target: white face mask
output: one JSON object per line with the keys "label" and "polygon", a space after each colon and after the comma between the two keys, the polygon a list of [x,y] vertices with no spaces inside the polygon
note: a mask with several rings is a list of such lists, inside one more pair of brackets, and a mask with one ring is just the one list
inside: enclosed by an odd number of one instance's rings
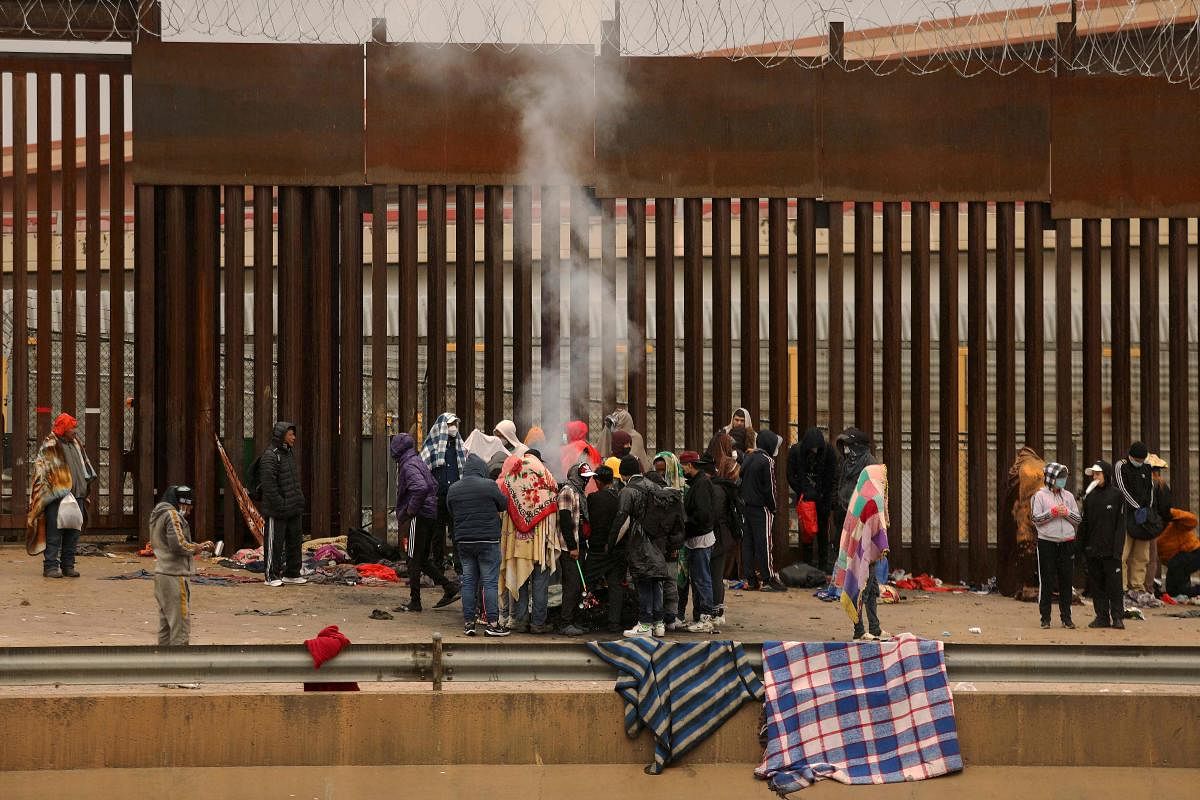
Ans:
{"label": "white face mask", "polygon": [[1144,461],[1135,459],[1131,457],[1129,462],[1136,467],[1141,467],[1144,463]]}

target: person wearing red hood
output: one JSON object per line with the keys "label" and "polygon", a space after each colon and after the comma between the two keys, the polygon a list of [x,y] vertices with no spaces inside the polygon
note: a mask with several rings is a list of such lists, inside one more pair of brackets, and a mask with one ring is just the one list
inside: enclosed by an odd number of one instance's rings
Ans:
{"label": "person wearing red hood", "polygon": [[33,464],[33,477],[27,517],[27,551],[29,555],[43,554],[43,576],[49,578],[80,577],[75,568],[76,547],[86,519],[87,498],[91,484],[97,476],[81,440],[76,434],[77,420],[63,412],[54,421],[52,431],[42,443]]}
{"label": "person wearing red hood", "polygon": [[589,427],[584,421],[574,420],[567,423],[565,427],[567,442],[561,450],[561,459],[562,475],[567,475],[572,466],[586,462],[593,471],[600,466],[601,458],[599,451],[588,442]]}

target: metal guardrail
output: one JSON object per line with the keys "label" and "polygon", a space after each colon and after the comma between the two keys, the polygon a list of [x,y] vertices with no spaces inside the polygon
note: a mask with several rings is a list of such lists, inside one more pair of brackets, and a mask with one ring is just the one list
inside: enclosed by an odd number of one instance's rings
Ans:
{"label": "metal guardrail", "polygon": [[[368,682],[427,682],[437,691],[446,682],[613,681],[617,673],[581,643],[493,643],[488,641],[444,643],[437,633],[431,642],[385,645],[375,644],[353,645],[317,670],[303,645],[209,645],[168,648],[145,646],[0,648],[0,685],[232,683]],[[973,645],[949,643],[945,647],[948,675],[953,682],[1001,682],[1183,684],[1200,684],[1200,647],[1005,645]],[[761,643],[743,643],[754,668],[761,672]]]}

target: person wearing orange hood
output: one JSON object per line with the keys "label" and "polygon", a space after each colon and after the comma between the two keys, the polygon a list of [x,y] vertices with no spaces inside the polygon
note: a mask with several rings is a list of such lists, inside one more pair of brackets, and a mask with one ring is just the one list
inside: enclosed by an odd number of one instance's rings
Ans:
{"label": "person wearing orange hood", "polygon": [[589,427],[584,421],[574,420],[566,423],[565,430],[567,442],[562,448],[560,457],[562,470],[562,474],[566,475],[572,466],[585,462],[594,470],[600,466],[601,460],[600,452],[587,441],[589,433]]}
{"label": "person wearing orange hood", "polygon": [[1200,538],[1197,534],[1197,516],[1183,509],[1174,508],[1170,510],[1170,520],[1156,542],[1160,561],[1167,567],[1164,588],[1166,594],[1175,597],[1182,595],[1195,596],[1198,590],[1192,588],[1191,575],[1200,570]]}

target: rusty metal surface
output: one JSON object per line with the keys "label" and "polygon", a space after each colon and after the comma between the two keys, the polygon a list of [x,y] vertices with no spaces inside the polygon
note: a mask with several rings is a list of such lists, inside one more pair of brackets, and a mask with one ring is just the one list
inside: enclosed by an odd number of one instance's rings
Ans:
{"label": "rusty metal surface", "polygon": [[369,182],[484,184],[563,182],[589,183],[592,175],[592,56],[584,49],[568,47],[546,54],[532,47],[516,47],[509,53],[488,46],[473,50],[457,47],[433,48],[421,43],[366,47],[366,171]]}
{"label": "rusty metal surface", "polygon": [[[101,192],[100,125],[99,74],[85,74],[85,186],[85,326],[87,331],[99,330],[101,281],[100,264],[100,204]],[[84,420],[85,440],[94,444],[99,444],[100,418],[100,337],[86,336],[85,341],[85,405],[88,410]],[[15,242],[23,246],[24,236],[18,236]],[[19,191],[15,194],[23,202],[24,192]],[[92,496],[98,502],[98,488]],[[18,224],[24,216],[16,216]]]}
{"label": "rusty metal surface", "polygon": [[874,220],[872,203],[856,202],[854,208],[855,223],[854,284],[855,322],[854,333],[854,370],[856,375],[868,377],[856,381],[854,394],[855,412],[855,426],[869,435],[874,434],[874,365],[875,351],[873,338],[874,254],[873,250]]}
{"label": "rusty metal surface", "polygon": [[958,392],[959,380],[959,206],[955,203],[939,203],[939,242],[938,265],[939,295],[939,376],[940,380],[938,425],[939,439],[939,511],[941,523],[939,550],[940,575],[947,581],[958,581],[961,531],[959,501],[959,469],[960,457],[959,434],[962,422],[959,418]]}
{"label": "rusty metal surface", "polygon": [[474,214],[476,202],[476,191],[474,185],[458,185],[455,191],[455,254],[455,379],[456,383],[455,410],[461,421],[460,429],[466,431],[476,427],[475,369],[475,335],[474,316],[477,266],[476,259]]}
{"label": "rusty metal surface", "polygon": [[[1006,475],[1016,456],[1016,315],[1016,262],[1015,258],[1016,238],[1015,205],[1010,202],[996,203],[995,255],[995,388],[996,451],[994,473],[997,477]],[[998,481],[995,497],[997,556],[997,579],[1002,591],[1011,592],[1019,588],[1019,579],[1016,574],[1017,552],[1017,529],[1006,492],[1001,489]]]}
{"label": "rusty metal surface", "polygon": [[[339,424],[336,435],[338,472],[337,489],[339,519],[338,532],[362,524],[363,370],[364,321],[363,308],[363,219],[357,186],[341,188],[339,200],[340,248],[336,290],[341,300],[338,323],[340,327],[338,362],[334,389],[337,394]],[[411,399],[415,393],[415,385],[402,387],[400,394]],[[416,292],[405,292],[409,297]],[[410,341],[415,345],[415,334]]]}
{"label": "rusty metal surface", "polygon": [[[50,297],[53,279],[52,255],[54,242],[54,233],[51,221],[52,189],[51,154],[52,143],[51,124],[51,73],[39,71],[36,75],[36,232],[36,297],[44,299]],[[35,394],[36,428],[39,435],[44,435],[50,430],[51,408],[51,368],[53,340],[51,315],[53,306],[48,302],[38,302],[36,318],[36,390]],[[91,441],[93,448],[100,443]]]}
{"label": "rusty metal surface", "polygon": [[443,185],[428,185],[427,190],[428,221],[427,226],[427,273],[429,292],[429,304],[427,320],[427,407],[424,427],[427,431],[438,416],[446,410],[447,350],[447,287],[446,283],[447,259],[447,188]]}
{"label": "rusty metal surface", "polygon": [[[741,320],[740,340],[741,406],[750,411],[752,419],[761,420],[760,348],[761,344],[759,324],[760,248],[759,240],[760,208],[759,198],[744,198],[739,199],[740,227],[739,271]],[[732,402],[730,407],[717,409],[719,416],[715,422],[726,424],[733,411]]]}
{"label": "rusty metal surface", "polygon": [[[334,253],[337,240],[336,216],[338,203],[331,188],[315,186],[311,191],[311,201],[306,210],[310,213],[305,239],[305,249],[309,250],[306,282],[312,308],[311,316],[306,316],[302,330],[301,355],[309,377],[303,389],[308,446],[299,460],[302,478],[309,477],[307,496],[312,519],[308,529],[314,537],[333,535],[334,527],[333,491],[335,474],[342,476],[345,466],[336,463],[338,456],[334,442],[338,433],[335,394],[337,364],[336,335],[338,297],[336,287],[337,264]],[[324,336],[310,336],[313,330],[330,332]],[[357,392],[361,390],[361,382],[351,378]]]}
{"label": "rusty metal surface", "polygon": [[[1050,77],[1028,74],[1006,76],[980,75],[965,79],[948,71],[918,76],[900,72],[881,77],[866,71],[823,70],[820,165],[822,189],[826,196],[878,200],[1048,200],[1050,189]],[[913,109],[936,109],[936,113],[914,113]]]}
{"label": "rusty metal surface", "polygon": [[829,430],[831,442],[844,428],[844,388],[843,381],[845,356],[844,350],[843,311],[844,283],[844,223],[843,204],[839,201],[827,202],[828,232],[827,258],[828,262],[828,342]]}
{"label": "rusty metal surface", "polygon": [[542,186],[540,190],[541,230],[540,253],[540,364],[542,372],[541,406],[543,420],[561,418],[561,370],[560,366],[562,274],[561,262],[561,202],[559,190],[552,186]]}
{"label": "rusty metal surface", "polygon": [[655,330],[654,349],[656,412],[654,448],[659,451],[675,450],[675,393],[676,387],[674,305],[662,299],[675,297],[674,237],[674,201],[670,198],[657,197],[654,201],[655,231],[654,277],[655,285]]}
{"label": "rusty metal surface", "polygon": [[714,412],[713,428],[722,423],[721,415],[732,408],[732,284],[731,270],[732,262],[731,200],[727,198],[713,199],[712,228],[712,273],[711,282],[712,332],[712,371],[711,386],[712,408]]}
{"label": "rusty metal surface", "polygon": [[[12,320],[14,336],[28,336],[28,291],[29,287],[28,258],[28,160],[27,77],[14,73],[11,84],[11,113],[13,157],[12,230],[13,297]],[[17,518],[23,505],[23,496],[28,487],[26,458],[14,458],[11,485],[13,516]],[[27,412],[12,414],[11,431],[16,456],[26,449],[29,437]],[[29,402],[28,380],[13,380],[11,409],[27,409]],[[27,347],[14,347],[11,367],[13,376],[26,376],[29,372],[29,351]],[[92,427],[85,429],[85,441],[92,442]]]}
{"label": "rusty metal surface", "polygon": [[968,547],[969,581],[976,582],[987,580],[988,522],[988,485],[992,480],[988,464],[987,427],[988,410],[987,331],[987,210],[985,202],[969,202],[968,207],[968,251],[967,255],[968,339],[967,380],[971,391],[967,394],[968,466],[966,491],[968,502]]}
{"label": "rusty metal surface", "polygon": [[[400,386],[398,413],[399,421],[398,430],[408,430],[417,420],[418,302],[417,291],[403,291],[400,296],[400,335],[398,359]],[[399,287],[414,287],[418,286],[418,187],[406,184],[398,189],[399,231]],[[381,252],[377,261],[380,272],[378,283],[372,282],[377,287],[380,309],[377,315],[378,327],[373,326],[371,331],[379,331],[381,345],[378,349],[383,365],[380,369],[386,374],[386,307],[387,301],[386,195],[379,200],[379,239]],[[386,380],[381,384],[380,395],[381,412],[378,430],[386,428]],[[382,472],[386,473],[386,452],[381,452]]]}
{"label": "rusty metal surface", "polygon": [[1173,495],[1182,498],[1190,498],[1190,459],[1174,455],[1188,452],[1190,437],[1189,429],[1194,401],[1190,394],[1191,387],[1188,346],[1189,306],[1188,219],[1172,217],[1169,221],[1168,267],[1169,279],[1168,326],[1169,360],[1172,371],[1170,398],[1170,450],[1172,454],[1170,481]]}
{"label": "rusty metal surface", "polygon": [[[882,298],[884,312],[882,316],[882,372],[883,384],[882,399],[883,457],[890,476],[902,475],[903,455],[901,451],[902,395],[893,388],[901,386],[902,332],[902,277],[903,266],[901,205],[897,202],[888,202],[883,204]],[[902,563],[903,493],[894,490],[889,493],[887,510],[891,521],[887,530],[890,550],[895,554],[899,566],[907,566]]]}
{"label": "rusty metal surface", "polygon": [[1193,190],[1200,180],[1200,157],[1195,148],[1175,145],[1200,139],[1200,96],[1185,85],[1170,84],[1163,80],[1130,76],[1063,76],[1054,81],[1052,140],[1054,153],[1052,214],[1056,218],[1101,218],[1194,216],[1200,213],[1200,196]]}
{"label": "rusty metal surface", "polygon": [[254,350],[255,363],[254,376],[254,431],[256,452],[263,453],[270,442],[271,429],[275,420],[273,383],[274,335],[260,335],[260,333],[274,333],[274,225],[273,221],[274,205],[273,191],[271,186],[254,186],[254,205],[254,327],[255,331]]}
{"label": "rusty metal surface", "polygon": [[[1140,397],[1141,403],[1140,414],[1142,439],[1153,452],[1161,446],[1161,415],[1159,373],[1161,348],[1159,326],[1159,302],[1141,302],[1139,306],[1140,332],[1139,336],[1140,362],[1139,370],[1141,385]],[[1140,298],[1160,298],[1159,279],[1160,268],[1159,245],[1159,220],[1155,218],[1140,219],[1139,258]]]}
{"label": "rusty metal surface", "polygon": [[[194,188],[194,218],[186,246],[191,253],[189,281],[186,291],[188,336],[180,343],[180,347],[193,349],[195,366],[189,377],[193,382],[191,388],[195,401],[196,415],[185,420],[184,435],[190,439],[191,462],[183,466],[184,473],[190,473],[196,499],[193,521],[196,531],[215,532],[218,516],[214,436],[219,429],[219,405],[218,391],[220,383],[219,357],[221,332],[219,315],[220,265],[219,243],[220,235],[218,188],[212,185]],[[167,414],[175,413],[176,397],[166,396]]]}
{"label": "rusty metal surface", "polygon": [[1072,338],[1071,323],[1073,302],[1071,280],[1072,271],[1071,226],[1070,220],[1058,220],[1055,225],[1055,305],[1056,311],[1055,350],[1055,405],[1056,459],[1061,463],[1070,463],[1074,453],[1075,432],[1072,427]]}
{"label": "rusty metal surface", "polygon": [[[109,203],[110,225],[108,247],[110,255],[108,273],[110,298],[125,298],[125,227],[126,191],[124,150],[125,146],[125,86],[123,76],[109,76]],[[109,427],[109,512],[115,525],[123,514],[124,493],[125,407],[125,382],[110,380],[108,402]],[[109,338],[109,375],[123,375],[125,371],[125,303],[110,301]],[[215,380],[211,393],[215,403],[217,390]],[[214,264],[219,265],[219,257],[214,254]],[[112,224],[111,220],[121,220],[121,224]],[[207,446],[206,450],[210,455],[213,448]],[[219,236],[219,231],[214,231],[214,237]],[[198,514],[197,525],[202,520]]]}
{"label": "rusty metal surface", "polygon": [[532,189],[528,186],[518,186],[513,188],[513,244],[512,267],[513,302],[513,329],[512,380],[514,392],[514,418],[519,430],[527,430],[534,422],[532,381],[533,371],[533,296],[533,238]]}
{"label": "rusty metal surface", "polygon": [[[930,362],[931,316],[930,293],[930,204],[921,202],[912,204],[910,220],[911,264],[910,294],[911,354],[911,443],[912,497],[929,497],[931,477],[930,467],[931,391]],[[931,552],[931,505],[928,501],[911,503],[911,560],[908,568],[915,574],[937,571]],[[944,520],[940,520],[940,531],[947,531]]]}
{"label": "rusty metal surface", "polygon": [[[615,201],[610,198],[599,201],[601,216],[601,302],[603,308],[617,309],[617,276],[616,207]],[[600,333],[601,351],[600,355],[602,388],[601,397],[602,414],[608,414],[616,407],[618,382],[617,373],[617,330],[615,325],[602,325]]]}
{"label": "rusty metal surface", "polygon": [[132,116],[138,147],[133,177],[135,183],[172,184],[245,183],[292,185],[342,185],[363,183],[362,73],[362,47],[352,45],[188,43],[140,42],[133,47],[133,72],[136,91]]}
{"label": "rusty metal surface", "polygon": [[[787,198],[770,198],[768,202],[768,368],[769,380],[768,393],[770,429],[783,439],[778,452],[785,460],[791,440],[790,407],[792,376],[789,361],[788,343],[789,273]],[[779,512],[773,516],[771,538],[774,557],[785,565],[793,560],[789,546],[789,502],[784,502]],[[775,469],[776,491],[779,498],[789,498],[786,469]]]}
{"label": "rusty metal surface", "polygon": [[[569,371],[570,386],[569,397],[570,419],[587,421],[590,417],[591,332],[589,315],[586,310],[591,306],[593,300],[591,284],[592,274],[590,250],[591,202],[582,188],[573,188],[570,197],[570,258],[569,297],[571,311],[569,321],[571,352]],[[548,435],[558,435],[553,431]]]}
{"label": "rusty metal surface", "polygon": [[137,460],[134,509],[143,542],[148,538],[148,530],[143,527],[156,500],[155,483],[155,461],[161,434],[155,429],[158,364],[156,357],[158,306],[155,286],[159,253],[157,245],[158,221],[156,196],[160,191],[149,185],[136,188],[135,234],[136,238],[134,275],[135,287],[135,442],[134,451]]}
{"label": "rusty metal surface", "polygon": [[[377,185],[372,187],[371,202],[372,221],[371,226],[372,257],[371,270],[371,384],[372,426],[370,502],[372,509],[387,507],[389,448],[386,435],[388,419],[387,376],[388,348],[386,332],[387,306],[387,186]],[[405,193],[401,199],[401,285],[416,285],[415,273],[409,283],[405,283],[406,259],[404,255],[409,246],[405,236],[405,218],[411,204],[413,242],[410,247],[416,248],[416,189],[412,186],[411,198]],[[372,514],[371,531],[377,538],[385,542],[388,523],[387,514]],[[402,293],[402,320],[410,303],[408,296],[415,302],[415,292]],[[416,396],[405,398],[403,390],[401,400],[415,417]],[[415,318],[412,323],[412,348],[416,347]],[[402,357],[407,344],[400,342]],[[416,380],[414,363],[413,387]],[[415,257],[411,266],[415,272]]]}
{"label": "rusty metal surface", "polygon": [[[683,273],[684,342],[689,343],[704,342],[703,287],[704,281],[702,201],[698,198],[686,198],[684,202],[684,240]],[[685,345],[683,349],[684,383],[684,445],[688,448],[702,451],[704,446],[703,402],[704,394],[704,353],[702,347]]]}
{"label": "rusty metal surface", "polygon": [[799,435],[817,423],[817,338],[816,330],[817,284],[816,249],[816,201],[811,198],[799,198],[796,225],[797,235],[797,283],[798,343],[798,367],[796,379],[798,386],[798,405],[797,418]]}
{"label": "rusty metal surface", "polygon": [[596,154],[597,192],[602,196],[656,196],[701,197],[741,195],[782,196],[815,196],[819,194],[817,159],[818,72],[789,64],[766,70],[753,61],[734,62],[723,59],[629,58],[596,61],[598,87],[620,87],[621,104],[602,104],[596,118]]}
{"label": "rusty metal surface", "polygon": [[[646,368],[646,334],[647,312],[646,293],[647,211],[645,198],[629,198],[627,202],[627,290],[629,321],[628,330],[627,375],[627,393],[629,410],[638,431],[648,433],[646,411],[648,400]],[[601,453],[605,458],[611,454]]]}
{"label": "rusty metal surface", "polygon": [[[238,469],[243,469],[245,381],[245,186],[225,186],[222,210],[224,251],[223,288],[224,307],[223,313],[224,372],[222,377],[224,430],[223,443],[227,454]],[[244,526],[232,491],[225,491],[224,495],[222,527],[227,550],[232,553],[241,547]]]}
{"label": "rusty metal surface", "polygon": [[[1028,203],[1024,206],[1025,232],[1024,261],[1025,321],[1024,352],[1025,366],[1024,391],[1026,409],[1044,409],[1045,363],[1044,315],[1044,247],[1043,216],[1048,210],[1043,203]],[[1044,456],[1044,414],[1025,412],[1025,444]]]}
{"label": "rusty metal surface", "polygon": [[484,191],[484,295],[489,301],[484,303],[484,328],[483,332],[484,350],[484,417],[481,423],[490,430],[505,417],[504,402],[504,386],[505,382],[503,321],[501,304],[492,300],[504,296],[504,189],[500,186],[485,186]]}
{"label": "rusty metal surface", "polygon": [[[77,375],[77,230],[77,191],[61,192],[62,227],[61,269],[62,291],[62,375]],[[62,76],[60,100],[61,114],[61,166],[62,187],[77,187],[76,78],[74,72],[65,72]],[[73,409],[78,417],[76,380],[67,380],[62,383],[62,408]]]}
{"label": "rusty metal surface", "polygon": [[1102,397],[1103,342],[1102,338],[1101,251],[1101,227],[1099,219],[1083,219],[1082,224],[1082,336],[1083,340],[1082,405],[1082,428],[1083,456],[1085,460],[1101,452],[1103,437],[1103,408],[1106,398]]}
{"label": "rusty metal surface", "polygon": [[1111,435],[1114,464],[1118,453],[1125,454],[1128,443],[1132,442],[1131,411],[1132,370],[1130,344],[1130,221],[1126,219],[1113,219],[1110,223],[1110,275],[1111,279],[1110,302],[1111,336],[1111,390],[1112,394]]}

